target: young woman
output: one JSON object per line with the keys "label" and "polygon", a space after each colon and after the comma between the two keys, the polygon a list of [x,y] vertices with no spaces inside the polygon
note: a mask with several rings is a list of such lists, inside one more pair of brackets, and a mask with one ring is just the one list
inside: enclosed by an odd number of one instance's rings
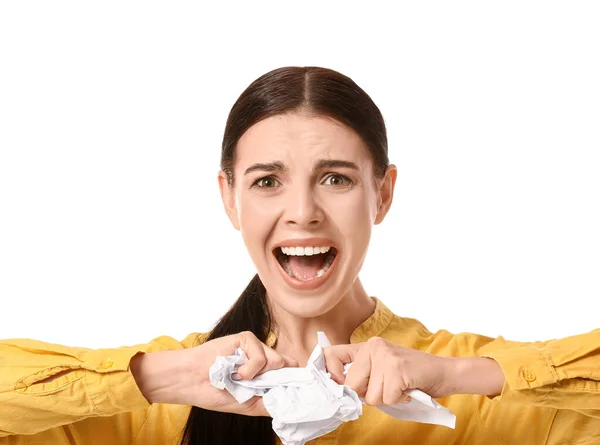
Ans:
{"label": "young woman", "polygon": [[[209,334],[190,334],[182,343],[163,336],[148,344],[116,349],[94,350],[67,347],[30,340],[7,340],[0,343],[0,444],[265,444],[277,441],[260,397],[239,405],[228,392],[215,389],[208,380],[208,369],[218,355],[230,355],[240,346],[250,359],[239,371],[241,378],[250,378],[267,370],[305,364],[315,344],[316,331],[325,331],[334,346],[326,349],[327,366],[335,380],[352,388],[367,402],[361,417],[314,441],[318,444],[579,444],[600,443],[600,331],[543,343],[517,343],[470,334],[432,333],[416,320],[399,317],[365,291],[358,276],[366,254],[373,226],[382,222],[392,203],[397,168],[388,162],[386,130],[380,111],[367,94],[348,77],[328,69],[312,67],[286,67],[269,72],[252,83],[234,104],[225,127],[219,181],[224,207],[234,228],[240,231],[257,272],[236,303]],[[456,429],[395,419],[372,406],[392,405],[406,399],[405,389],[418,388],[435,397],[458,416]],[[354,362],[347,375],[343,375],[343,364]]]}

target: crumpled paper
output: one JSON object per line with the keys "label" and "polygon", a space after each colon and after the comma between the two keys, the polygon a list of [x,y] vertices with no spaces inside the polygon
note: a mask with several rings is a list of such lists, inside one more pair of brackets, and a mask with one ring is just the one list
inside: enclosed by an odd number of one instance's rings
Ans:
{"label": "crumpled paper", "polygon": [[[209,370],[209,377],[212,385],[220,389],[227,389],[240,404],[255,396],[262,396],[265,407],[273,419],[273,429],[284,445],[303,445],[308,441],[331,432],[344,422],[355,420],[362,414],[362,401],[354,390],[346,386],[337,384],[326,370],[323,348],[331,345],[323,332],[319,332],[317,344],[304,368],[285,368],[268,371],[250,380],[233,380],[232,375],[249,359],[239,347],[232,356],[218,356]],[[402,403],[392,406],[381,406],[377,408],[398,419],[443,425],[451,428],[455,428],[455,415],[422,391],[416,390],[409,390],[405,392],[412,400],[408,403]]]}

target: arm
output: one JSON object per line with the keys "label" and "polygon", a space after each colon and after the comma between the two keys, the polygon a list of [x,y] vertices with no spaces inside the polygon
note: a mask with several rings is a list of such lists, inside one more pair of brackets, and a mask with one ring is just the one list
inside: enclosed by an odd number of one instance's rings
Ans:
{"label": "arm", "polygon": [[562,409],[575,410],[587,415],[600,418],[600,328],[588,333],[551,341],[520,344],[505,342],[491,342],[478,350],[478,355],[494,359],[500,366],[506,378],[501,394],[496,398],[505,402],[511,402]]}
{"label": "arm", "polygon": [[468,333],[464,333],[455,335],[443,330],[430,335],[431,342],[426,350],[430,353],[445,356],[466,358],[464,365],[466,369],[470,367],[478,368],[477,361],[493,359],[502,372],[505,381],[492,392],[473,391],[473,385],[483,385],[488,379],[492,380],[498,385],[497,374],[492,368],[476,370],[470,374],[472,378],[464,378],[458,371],[456,375],[462,385],[472,386],[466,390],[457,392],[487,395],[494,402],[517,404],[525,406],[576,410],[588,416],[600,418],[600,328],[587,333],[555,340],[540,342],[522,342],[508,341],[502,337],[494,338]]}
{"label": "arm", "polygon": [[[328,369],[337,381],[354,389],[371,405],[392,405],[406,399],[405,389],[417,388],[436,398],[450,396],[443,403],[476,430],[479,420],[487,430],[506,443],[585,444],[600,443],[600,395],[597,376],[600,363],[599,331],[559,340],[535,343],[519,343],[467,333],[454,335],[444,330],[433,334],[423,328],[413,329],[394,329],[387,340],[374,337],[363,343],[333,346],[325,350]],[[344,363],[354,362],[344,378],[343,374]],[[547,371],[553,378],[545,379],[543,371]],[[520,379],[525,379],[527,386],[521,387]]]}
{"label": "arm", "polygon": [[[156,422],[169,422],[169,415],[155,414],[170,404],[196,406],[211,410],[255,416],[269,416],[259,396],[240,404],[226,391],[215,388],[209,381],[209,369],[218,355],[231,355],[239,346],[247,355],[249,360],[236,371],[244,378],[249,378],[266,371],[292,365],[290,361],[262,343],[250,331],[206,341],[206,335],[192,334],[181,344],[168,337],[161,337],[150,344],[124,348],[94,350],[68,347],[30,340],[9,340],[0,342],[0,436],[33,434],[82,421],[79,425],[93,437],[94,425],[103,430],[113,430],[121,434],[120,439],[111,443],[129,443],[147,419],[151,402],[158,407],[154,411]],[[136,414],[136,428],[131,415],[122,415],[145,410],[143,417]],[[167,435],[174,425],[167,426],[159,428]],[[71,434],[62,433],[63,440]],[[111,420],[102,421],[91,417]]]}
{"label": "arm", "polygon": [[508,443],[512,442],[517,430],[526,436],[531,434],[530,441],[524,440],[520,443],[538,443],[543,436],[545,445],[584,444],[600,443],[600,329],[588,333],[544,342],[520,343],[507,341],[502,338],[493,339],[471,334],[456,335],[451,343],[458,345],[463,355],[478,355],[495,360],[506,378],[499,395],[473,396],[476,408],[486,428]]}
{"label": "arm", "polygon": [[[181,343],[169,337],[160,337],[148,344],[122,348],[91,350],[84,348],[72,348],[33,340],[19,339],[0,341],[0,437],[18,434],[33,434],[76,422],[91,417],[104,417],[148,409],[150,404],[138,387],[130,367],[131,359],[139,353],[182,349],[202,342],[202,336],[193,333]],[[144,416],[136,416],[143,422]]]}

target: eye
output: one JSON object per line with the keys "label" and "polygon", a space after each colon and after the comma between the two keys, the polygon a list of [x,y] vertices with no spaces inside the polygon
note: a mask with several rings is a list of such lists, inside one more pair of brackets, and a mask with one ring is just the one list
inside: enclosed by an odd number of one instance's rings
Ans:
{"label": "eye", "polygon": [[323,184],[335,187],[345,187],[349,186],[353,184],[352,180],[346,176],[339,174],[330,174],[324,179]]}
{"label": "eye", "polygon": [[272,176],[268,176],[266,177],[260,178],[256,180],[253,184],[253,186],[257,186],[257,187],[266,189],[269,188],[274,188],[280,185],[280,183],[277,179]]}

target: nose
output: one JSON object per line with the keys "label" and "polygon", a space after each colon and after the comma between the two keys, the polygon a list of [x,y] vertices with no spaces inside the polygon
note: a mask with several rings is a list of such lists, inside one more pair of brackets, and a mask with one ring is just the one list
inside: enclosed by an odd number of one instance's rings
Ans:
{"label": "nose", "polygon": [[288,193],[285,200],[285,220],[287,224],[305,228],[312,228],[317,226],[324,220],[324,213],[315,196],[311,187],[302,187]]}

